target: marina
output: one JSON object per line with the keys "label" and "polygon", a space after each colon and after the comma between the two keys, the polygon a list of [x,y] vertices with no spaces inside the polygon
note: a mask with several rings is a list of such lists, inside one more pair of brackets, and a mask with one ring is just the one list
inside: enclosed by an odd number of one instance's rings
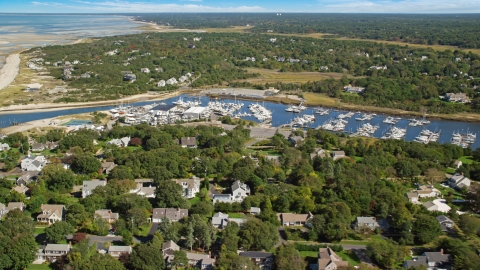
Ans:
{"label": "marina", "polygon": [[[369,137],[380,138],[384,137],[391,127],[406,129],[402,138],[408,141],[424,142],[419,137],[424,129],[442,131],[436,136],[430,136],[427,142],[452,143],[462,146],[469,146],[474,149],[480,146],[480,142],[476,140],[476,134],[480,132],[480,123],[429,119],[430,123],[420,126],[409,126],[409,118],[384,115],[372,115],[371,120],[357,120],[357,118],[364,118],[366,112],[352,112],[313,107],[307,107],[300,113],[287,112],[288,105],[270,102],[259,102],[248,100],[239,101],[234,99],[215,99],[211,100],[207,97],[192,97],[183,95],[179,97],[175,97],[160,101],[147,101],[131,103],[128,107],[136,107],[148,105],[165,106],[174,106],[177,113],[176,119],[183,120],[181,113],[187,111],[187,107],[178,107],[172,103],[180,100],[185,103],[196,104],[207,108],[205,114],[214,113],[218,115],[229,115],[233,118],[240,118],[261,123],[268,123],[274,127],[287,126],[293,128],[317,128],[326,124],[332,124],[326,128],[333,132],[355,131],[364,124],[379,127],[374,131],[368,133]],[[103,106],[31,113],[27,111],[25,113],[5,114],[0,114],[0,127],[8,127],[14,118],[17,124],[35,120],[51,118],[59,116],[100,111],[109,111],[113,109],[120,111],[118,106]],[[157,123],[174,122],[160,112],[157,116]],[[336,119],[340,115],[353,115],[349,118]],[[258,112],[266,110],[264,114]],[[360,134],[357,136],[364,136],[367,134]],[[455,134],[466,135],[460,137]]]}

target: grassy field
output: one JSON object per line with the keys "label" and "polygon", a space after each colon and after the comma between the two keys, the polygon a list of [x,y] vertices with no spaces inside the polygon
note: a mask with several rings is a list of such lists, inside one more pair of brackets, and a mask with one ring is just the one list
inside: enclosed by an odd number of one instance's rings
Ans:
{"label": "grassy field", "polygon": [[336,107],[340,105],[340,100],[333,98],[327,96],[327,95],[315,93],[308,92],[304,92],[306,93],[303,93],[303,96],[306,100],[306,104],[308,105],[315,106],[319,106],[317,105],[323,106]]}
{"label": "grassy field", "polygon": [[277,70],[264,69],[254,68],[247,68],[249,73],[256,73],[260,74],[260,77],[247,79],[238,81],[244,82],[244,81],[257,84],[273,83],[277,82],[290,83],[303,83],[322,80],[330,78],[339,79],[346,75],[349,78],[354,78],[354,76],[347,74],[343,73],[325,72],[280,72]]}
{"label": "grassy field", "polygon": [[453,195],[455,199],[463,199],[464,195],[458,192],[454,189],[448,187],[444,187],[439,184],[434,184],[434,187],[439,190],[444,197],[449,195],[448,194],[451,192]]}
{"label": "grassy field", "polygon": [[196,204],[196,203],[200,201],[200,197],[195,197],[191,199],[189,199],[189,202],[191,206],[192,206]]}
{"label": "grassy field", "polygon": [[245,216],[245,214],[241,213],[228,213],[230,219],[231,218],[244,218]]}
{"label": "grassy field", "polygon": [[458,159],[464,164],[472,164],[474,161],[472,156],[463,156]]}
{"label": "grassy field", "polygon": [[359,157],[355,156],[354,158],[353,156],[355,163],[357,163],[363,161],[364,158],[363,157]]}
{"label": "grassy field", "polygon": [[45,231],[45,227],[35,227],[34,235],[35,234],[43,234]]}

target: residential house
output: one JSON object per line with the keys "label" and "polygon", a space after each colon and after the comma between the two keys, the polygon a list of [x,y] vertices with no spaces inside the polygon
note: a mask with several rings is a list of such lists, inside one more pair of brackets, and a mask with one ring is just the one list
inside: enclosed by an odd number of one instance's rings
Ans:
{"label": "residential house", "polygon": [[455,223],[449,218],[444,215],[441,215],[436,217],[437,220],[441,226],[443,232],[447,232],[450,229],[454,227]]}
{"label": "residential house", "polygon": [[10,148],[8,144],[6,143],[0,143],[0,151],[8,151]]}
{"label": "residential house", "polygon": [[23,194],[25,195],[29,189],[29,188],[25,186],[22,183],[21,185],[13,187],[12,186],[12,190],[18,193]]}
{"label": "residential house", "polygon": [[189,77],[184,76],[180,76],[182,77],[179,77],[178,81],[181,83],[185,82],[188,78]]}
{"label": "residential house", "polygon": [[180,140],[180,144],[182,147],[183,148],[197,148],[196,138],[194,137],[182,137]]}
{"label": "residential house", "polygon": [[195,49],[196,47],[196,45],[195,44],[192,44],[188,45],[188,48],[191,49]]}
{"label": "residential house", "polygon": [[62,221],[66,210],[64,205],[43,204],[41,206],[41,212],[42,213],[37,216],[37,222],[44,223],[52,224],[56,222],[57,221]]}
{"label": "residential house", "polygon": [[458,160],[455,160],[454,164],[454,168],[458,169],[459,168],[463,165],[462,161]]}
{"label": "residential house", "polygon": [[444,254],[443,249],[439,252],[425,252],[420,256],[416,257],[411,260],[404,261],[403,268],[408,269],[415,267],[419,267],[423,266],[430,270],[434,270],[451,269],[452,265],[452,257],[448,254]]}
{"label": "residential house", "polygon": [[173,180],[182,187],[184,191],[183,196],[186,198],[190,199],[195,197],[196,195],[200,190],[200,179],[194,176],[190,179],[181,179]]}
{"label": "residential house", "polygon": [[37,256],[37,260],[44,260],[49,262],[52,263],[59,259],[63,256],[69,253],[71,249],[71,245],[67,244],[47,244],[44,248],[40,248],[37,253],[36,256]]}
{"label": "residential house", "polygon": [[342,258],[337,255],[330,247],[326,247],[328,248],[320,248],[319,250],[317,264],[316,266],[310,267],[311,269],[326,270],[336,270],[337,268],[344,267],[348,267],[348,262],[342,260]]}
{"label": "residential house", "polygon": [[211,258],[208,254],[201,254],[186,252],[188,263],[190,266],[198,268],[204,270],[208,270],[213,269],[214,264],[215,260]]}
{"label": "residential house", "polygon": [[445,202],[445,200],[436,199],[436,200],[423,203],[423,206],[429,211],[436,211],[446,213],[450,211],[451,207],[448,206]]}
{"label": "residential house", "polygon": [[229,215],[221,212],[217,212],[212,218],[212,224],[215,228],[220,229],[221,229],[225,228],[228,223],[228,221]]}
{"label": "residential house", "polygon": [[101,186],[106,186],[107,182],[108,181],[102,180],[93,180],[89,181],[83,181],[82,194],[82,198],[86,198],[87,196],[91,195],[93,190],[98,187]]}
{"label": "residential house", "polygon": [[3,205],[5,204],[0,203],[0,218],[1,218],[5,215],[9,213],[7,212],[14,210],[14,209],[18,209],[22,212],[25,208],[25,204],[22,202],[11,202],[7,204],[9,205],[7,206]]}
{"label": "residential house", "polygon": [[21,162],[21,167],[23,171],[41,171],[45,165],[46,164],[46,160],[44,156],[26,156]]}
{"label": "residential house", "polygon": [[288,141],[293,145],[291,146],[297,147],[301,144],[300,143],[304,141],[304,138],[300,136],[292,136],[288,138]]}
{"label": "residential house", "polygon": [[462,174],[458,173],[456,173],[448,179],[448,183],[451,188],[453,188],[460,189],[464,187],[468,187],[471,185],[471,181],[469,178],[465,177],[463,173]]}
{"label": "residential house", "polygon": [[409,202],[417,204],[418,203],[419,203],[418,199],[419,197],[417,192],[407,192],[406,195],[409,201]]}
{"label": "residential house", "polygon": [[165,87],[166,84],[165,80],[160,80],[157,84],[158,87]]}
{"label": "residential house", "polygon": [[113,245],[109,247],[108,252],[109,255],[115,258],[119,258],[121,255],[126,254],[130,255],[132,251],[132,247],[130,246],[113,246]]}
{"label": "residential house", "polygon": [[169,79],[166,81],[167,86],[168,85],[173,85],[179,82],[176,80],[177,79],[173,77]]}
{"label": "residential house", "polygon": [[263,270],[269,270],[273,269],[274,257],[273,253],[266,252],[252,251],[245,251],[247,252],[242,252],[238,255],[249,258],[253,263],[256,266]]}
{"label": "residential house", "polygon": [[162,253],[164,258],[167,263],[168,264],[172,262],[174,258],[174,252],[180,250],[180,248],[176,243],[171,240],[164,243],[163,242],[162,249]]}
{"label": "residential house", "polygon": [[237,202],[241,203],[246,197],[250,195],[250,189],[248,185],[237,180],[237,181],[234,182],[231,188],[232,190],[232,198],[233,202]]}
{"label": "residential house", "polygon": [[106,174],[108,175],[117,165],[113,162],[109,162],[103,161],[102,164],[101,169],[101,173]]}
{"label": "residential house", "polygon": [[362,94],[364,93],[365,89],[365,87],[356,87],[349,85],[344,87],[345,92],[349,93]]}
{"label": "residential house", "polygon": [[31,147],[31,150],[34,152],[40,152],[44,150],[45,150],[45,145],[42,143],[33,143]]}
{"label": "residential house", "polygon": [[374,217],[357,217],[355,224],[355,227],[357,230],[363,227],[367,227],[371,230],[375,230],[376,228],[380,228],[380,226],[376,220],[376,218]]}
{"label": "residential house", "polygon": [[306,226],[309,224],[309,220],[313,218],[313,214],[309,213],[307,214],[281,213],[277,213],[277,217],[280,222],[282,226]]}
{"label": "residential house", "polygon": [[420,185],[417,190],[413,191],[417,193],[419,198],[425,198],[436,197],[440,195],[441,193],[440,191],[432,186],[428,185]]}
{"label": "residential house", "polygon": [[346,156],[345,152],[343,151],[333,151],[332,150],[331,155],[333,159],[333,160],[337,160],[343,158],[347,157]]}
{"label": "residential house", "polygon": [[464,93],[446,93],[444,97],[445,100],[449,102],[470,103],[471,102],[469,97]]}
{"label": "residential house", "polygon": [[251,207],[249,212],[251,213],[249,214],[255,215],[259,215],[261,213],[261,209],[258,207]]}
{"label": "residential house", "polygon": [[36,181],[40,173],[40,171],[27,171],[17,178],[16,183],[18,185],[27,185],[31,183],[32,181]]}
{"label": "residential house", "polygon": [[141,68],[141,72],[144,73],[150,73],[150,72],[149,68]]}
{"label": "residential house", "polygon": [[135,181],[137,185],[135,189],[131,189],[129,193],[136,194],[142,197],[147,198],[155,198],[156,185],[155,187],[151,179],[136,179]]}
{"label": "residential house", "polygon": [[310,158],[313,159],[318,156],[321,158],[325,158],[326,157],[326,153],[324,149],[320,148],[316,148],[314,152],[310,154]]}
{"label": "residential house", "polygon": [[95,211],[94,216],[96,218],[100,218],[104,220],[109,223],[113,223],[118,220],[119,216],[119,213],[114,213],[109,209],[101,209]]}
{"label": "residential house", "polygon": [[188,216],[188,209],[172,208],[155,208],[153,209],[152,218],[152,222],[155,223],[159,223],[161,222],[163,218],[168,218],[170,221],[175,222],[180,220]]}
{"label": "residential house", "polygon": [[129,143],[131,138],[129,137],[124,137],[120,139],[114,139],[108,142],[107,141],[107,145],[117,145],[119,147],[124,147],[128,146]]}

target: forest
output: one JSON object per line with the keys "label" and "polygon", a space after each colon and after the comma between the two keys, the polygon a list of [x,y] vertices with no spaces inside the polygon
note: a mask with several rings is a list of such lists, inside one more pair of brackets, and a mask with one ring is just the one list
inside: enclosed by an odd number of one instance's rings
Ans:
{"label": "forest", "polygon": [[[480,56],[460,51],[435,51],[431,49],[414,49],[407,47],[364,42],[277,36],[267,36],[263,34],[213,33],[152,33],[146,34],[104,38],[96,40],[91,43],[65,46],[49,46],[29,51],[33,57],[42,54],[46,61],[53,63],[60,61],[67,55],[65,61],[80,62],[73,67],[71,78],[64,78],[63,67],[46,66],[52,75],[67,82],[69,86],[78,89],[58,98],[57,102],[91,101],[117,98],[152,91],[166,91],[177,89],[179,85],[157,86],[157,82],[189,73],[194,74],[185,84],[198,89],[210,87],[236,86],[266,89],[268,85],[251,85],[247,79],[258,77],[257,73],[248,72],[247,68],[278,70],[282,72],[332,72],[355,76],[338,80],[329,79],[302,83],[278,83],[270,85],[284,91],[300,89],[304,91],[323,93],[349,103],[388,107],[414,111],[419,111],[421,107],[427,107],[430,111],[439,113],[480,112],[480,97],[477,90],[480,73]],[[460,104],[444,102],[440,97],[448,93],[466,93],[472,100],[472,104]],[[343,87],[348,84],[365,87],[365,95],[343,94]],[[126,70],[136,74],[136,82],[127,82],[122,79]],[[149,68],[149,73],[140,72],[141,68]],[[81,74],[91,74],[86,79]],[[189,48],[193,43],[195,48]]]}
{"label": "forest", "polygon": [[322,33],[331,34],[333,38],[340,37],[395,41],[419,44],[436,45],[450,45],[462,48],[480,48],[480,34],[478,30],[480,23],[478,14],[352,14],[305,14],[285,13],[280,15],[276,13],[247,14],[168,14],[132,14],[138,20],[152,22],[162,25],[186,29],[219,28],[226,28],[236,26],[252,26],[247,31],[259,33],[265,33],[270,30],[275,33],[294,34]]}

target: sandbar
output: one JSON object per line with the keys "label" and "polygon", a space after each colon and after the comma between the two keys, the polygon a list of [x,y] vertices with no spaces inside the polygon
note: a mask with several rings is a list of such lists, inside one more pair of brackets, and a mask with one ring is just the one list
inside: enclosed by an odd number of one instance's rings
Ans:
{"label": "sandbar", "polygon": [[20,59],[20,55],[17,53],[9,55],[6,59],[6,63],[5,64],[0,71],[0,90],[6,87],[12,83],[19,72]]}

